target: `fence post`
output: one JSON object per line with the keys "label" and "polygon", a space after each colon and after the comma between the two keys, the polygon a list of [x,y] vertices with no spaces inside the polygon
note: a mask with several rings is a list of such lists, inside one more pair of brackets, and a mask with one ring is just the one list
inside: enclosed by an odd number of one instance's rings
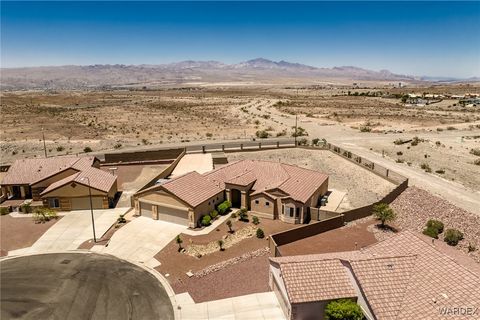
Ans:
{"label": "fence post", "polygon": [[389,177],[389,169],[386,169],[386,177]]}
{"label": "fence post", "polygon": [[202,146],[202,152],[205,153],[205,146]]}
{"label": "fence post", "polygon": [[222,151],[225,151],[225,145],[222,144]]}
{"label": "fence post", "polygon": [[278,140],[276,144],[277,146],[278,149],[280,146],[280,142]]}
{"label": "fence post", "polygon": [[259,149],[261,149],[262,148],[261,143],[260,141],[259,143]]}
{"label": "fence post", "polygon": [[241,143],[240,146],[240,150],[243,150],[243,143]]}

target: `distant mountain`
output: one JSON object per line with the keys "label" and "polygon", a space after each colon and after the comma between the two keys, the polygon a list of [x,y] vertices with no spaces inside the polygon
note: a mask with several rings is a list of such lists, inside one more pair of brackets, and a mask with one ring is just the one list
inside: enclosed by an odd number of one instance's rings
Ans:
{"label": "distant mountain", "polygon": [[416,79],[412,76],[394,74],[386,70],[374,71],[351,66],[346,66],[330,68],[319,68],[297,63],[282,61],[277,62],[262,58],[258,58],[235,64],[227,64],[216,61],[183,61],[174,63],[157,65],[100,65],[78,66],[73,65],[49,67],[1,68],[2,77],[1,84],[2,89],[70,89],[108,87],[143,86],[161,86],[184,85],[199,83],[243,82],[248,83],[287,83],[296,79],[305,83],[331,79],[347,79],[355,81],[363,80],[380,81],[412,81]]}

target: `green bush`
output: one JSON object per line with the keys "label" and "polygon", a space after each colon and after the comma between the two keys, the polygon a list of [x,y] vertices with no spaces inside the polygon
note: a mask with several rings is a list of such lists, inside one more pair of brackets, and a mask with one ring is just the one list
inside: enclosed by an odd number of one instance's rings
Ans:
{"label": "green bush", "polygon": [[422,233],[425,235],[435,239],[438,239],[438,230],[432,227],[426,227],[423,231]]}
{"label": "green bush", "polygon": [[349,299],[341,299],[339,300],[333,301],[328,304],[325,309],[325,320],[361,320],[365,318],[360,307],[357,303]]}
{"label": "green bush", "polygon": [[58,217],[56,211],[53,210],[48,208],[39,208],[34,212],[33,217],[33,219],[35,223],[44,223],[49,221],[53,219],[57,219]]}
{"label": "green bush", "polygon": [[228,213],[231,207],[231,202],[227,200],[217,206],[217,210],[220,215],[224,215]]}
{"label": "green bush", "polygon": [[244,211],[240,210],[239,216],[239,220],[244,222],[248,222],[249,221],[248,217],[247,210]]}
{"label": "green bush", "polygon": [[205,215],[204,217],[203,215],[201,222],[202,226],[209,226],[211,223],[211,217],[209,215]]}
{"label": "green bush", "polygon": [[384,203],[380,203],[373,206],[373,213],[376,218],[381,221],[381,227],[384,228],[386,223],[392,221],[396,219],[396,215],[392,208],[390,208],[388,204]]}
{"label": "green bush", "polygon": [[256,237],[260,239],[265,237],[264,231],[260,228],[258,228],[256,232]]}
{"label": "green bush", "polygon": [[252,219],[253,224],[258,225],[260,222],[258,217],[257,216],[253,216]]}
{"label": "green bush", "polygon": [[9,208],[7,207],[1,207],[0,209],[0,213],[2,216],[5,215],[9,214],[10,212]]}
{"label": "green bush", "polygon": [[448,245],[452,246],[456,246],[460,240],[461,241],[463,238],[463,233],[456,229],[447,229],[445,233],[444,240]]}
{"label": "green bush", "polygon": [[433,228],[433,229],[437,230],[438,234],[442,233],[444,230],[444,226],[443,222],[433,219],[429,219],[431,220],[428,220],[426,225],[428,229],[429,228]]}
{"label": "green bush", "polygon": [[211,216],[212,220],[215,220],[218,216],[218,211],[216,210],[212,210],[210,213],[210,218]]}
{"label": "green bush", "polygon": [[118,218],[117,219],[117,223],[122,223],[122,224],[127,222],[124,216],[126,215],[124,214],[120,214]]}

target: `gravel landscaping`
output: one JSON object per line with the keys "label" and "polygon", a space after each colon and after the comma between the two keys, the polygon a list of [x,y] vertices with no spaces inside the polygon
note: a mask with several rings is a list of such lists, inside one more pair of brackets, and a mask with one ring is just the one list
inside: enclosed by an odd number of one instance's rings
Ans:
{"label": "gravel landscaping", "polygon": [[34,223],[33,218],[29,217],[13,218],[8,215],[0,216],[0,223],[1,229],[0,242],[1,256],[7,255],[8,251],[30,247],[53,225],[63,217],[59,216],[57,220],[56,218],[45,223]]}
{"label": "gravel landscaping", "polygon": [[[436,219],[442,221],[445,226],[445,230],[451,228],[455,228],[461,231],[464,235],[464,239],[460,241],[456,248],[466,253],[476,261],[480,263],[480,217],[474,214],[455,206],[449,202],[422,189],[415,187],[409,187],[395,200],[392,202],[391,206],[397,215],[394,225],[404,230],[413,230],[421,233],[425,226],[426,222],[430,219]],[[473,245],[476,249],[475,251],[468,253],[468,248],[469,244]],[[440,234],[438,239],[443,240],[443,234]]]}

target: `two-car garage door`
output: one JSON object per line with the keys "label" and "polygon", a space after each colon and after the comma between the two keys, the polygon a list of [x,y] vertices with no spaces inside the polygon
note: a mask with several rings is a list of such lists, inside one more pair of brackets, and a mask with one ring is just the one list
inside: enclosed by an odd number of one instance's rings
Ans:
{"label": "two-car garage door", "polygon": [[[74,210],[83,210],[90,209],[90,198],[88,197],[82,197],[78,198],[71,198],[71,209]],[[93,209],[102,209],[103,207],[103,199],[100,197],[92,197],[92,205]]]}
{"label": "two-car garage door", "polygon": [[184,208],[169,206],[161,205],[157,205],[144,202],[140,202],[140,215],[155,219],[154,212],[154,207],[158,208],[157,209],[158,215],[158,220],[166,221],[183,225],[188,225],[188,209]]}

